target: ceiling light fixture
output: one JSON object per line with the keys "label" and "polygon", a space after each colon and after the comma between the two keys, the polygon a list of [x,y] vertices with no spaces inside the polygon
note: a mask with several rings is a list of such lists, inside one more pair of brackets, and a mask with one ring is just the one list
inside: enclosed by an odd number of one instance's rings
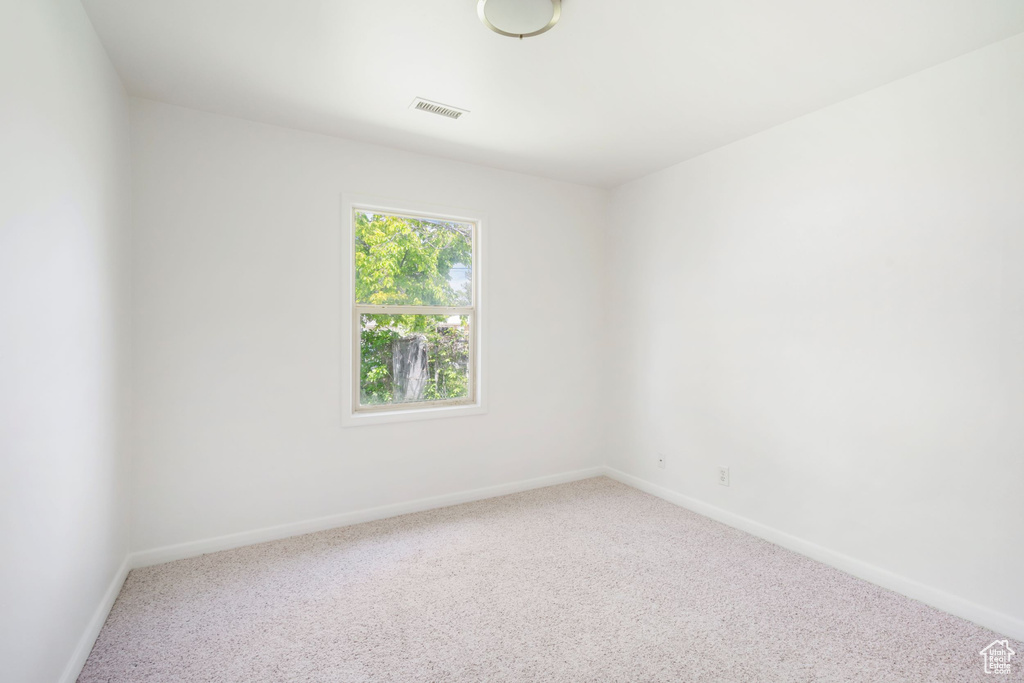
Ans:
{"label": "ceiling light fixture", "polygon": [[561,0],[478,0],[477,10],[479,17],[483,24],[493,31],[501,35],[520,39],[539,35],[548,31],[559,21],[561,10]]}

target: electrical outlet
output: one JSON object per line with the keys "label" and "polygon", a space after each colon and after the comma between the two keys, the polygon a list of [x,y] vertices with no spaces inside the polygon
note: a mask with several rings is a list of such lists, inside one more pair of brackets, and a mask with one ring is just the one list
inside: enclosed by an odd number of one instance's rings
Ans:
{"label": "electrical outlet", "polygon": [[719,466],[718,471],[718,483],[723,486],[730,486],[730,478],[729,467]]}
{"label": "electrical outlet", "polygon": [[659,453],[657,456],[657,466],[662,469],[665,469],[666,465],[666,458],[664,454]]}

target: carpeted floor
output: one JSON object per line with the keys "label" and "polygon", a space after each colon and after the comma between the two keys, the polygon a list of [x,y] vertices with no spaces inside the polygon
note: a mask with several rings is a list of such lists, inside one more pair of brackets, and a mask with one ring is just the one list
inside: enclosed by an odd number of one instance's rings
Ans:
{"label": "carpeted floor", "polygon": [[[1015,662],[1012,676],[984,675],[979,652],[998,635],[611,480],[598,478],[263,544],[132,571],[81,674],[79,682],[432,681],[563,681],[814,682],[834,681],[950,683],[1019,680],[1024,662]],[[1024,643],[1010,643],[1024,657]]]}

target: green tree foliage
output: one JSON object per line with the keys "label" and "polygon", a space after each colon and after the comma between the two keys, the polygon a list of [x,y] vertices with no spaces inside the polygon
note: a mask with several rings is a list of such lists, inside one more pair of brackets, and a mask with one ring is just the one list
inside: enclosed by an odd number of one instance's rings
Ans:
{"label": "green tree foliage", "polygon": [[356,286],[356,303],[386,305],[464,306],[471,304],[468,278],[464,287],[455,287],[451,281],[451,271],[467,267],[472,261],[472,245],[471,226],[449,222],[421,220],[359,212],[356,216],[355,244]]}
{"label": "green tree foliage", "polygon": [[[365,405],[375,405],[391,403],[393,399],[392,368],[392,344],[402,337],[401,333],[387,326],[390,321],[391,316],[362,316],[360,338],[360,376],[361,402]],[[382,318],[383,325],[377,326],[377,318]]]}
{"label": "green tree foliage", "polygon": [[[471,225],[358,212],[355,219],[356,302],[362,304],[383,305],[465,306],[471,304],[472,229]],[[366,405],[394,403],[393,350],[397,340],[420,334],[426,341],[428,360],[428,381],[424,389],[423,400],[441,400],[468,396],[469,316],[450,317],[435,315],[394,315],[374,314],[361,317],[360,372],[362,403]]]}

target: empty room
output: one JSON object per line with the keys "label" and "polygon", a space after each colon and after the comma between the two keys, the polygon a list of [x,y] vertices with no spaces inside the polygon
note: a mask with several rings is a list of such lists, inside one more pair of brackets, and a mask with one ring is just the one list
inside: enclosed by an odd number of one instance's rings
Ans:
{"label": "empty room", "polygon": [[479,682],[916,683],[1024,681],[1024,0],[390,0],[0,0],[0,680],[4,683],[462,683]]}

